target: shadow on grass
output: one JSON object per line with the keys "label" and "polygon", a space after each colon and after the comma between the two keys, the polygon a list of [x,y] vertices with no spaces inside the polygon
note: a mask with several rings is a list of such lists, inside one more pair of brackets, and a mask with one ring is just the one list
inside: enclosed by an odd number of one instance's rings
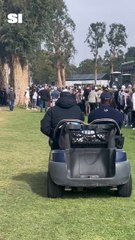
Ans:
{"label": "shadow on grass", "polygon": [[17,176],[13,177],[13,180],[21,181],[25,182],[30,186],[32,191],[37,194],[41,196],[42,197],[47,197],[46,185],[47,173],[45,172],[39,172],[35,173],[23,173]]}
{"label": "shadow on grass", "polygon": [[[35,173],[23,173],[17,176],[13,177],[13,180],[26,182],[30,187],[33,192],[41,196],[42,197],[47,197],[47,172],[39,172]],[[114,192],[109,190],[106,188],[84,188],[83,190],[81,189],[74,188],[70,191],[64,191],[63,197],[62,197],[63,199],[70,198],[68,199],[83,198],[108,198],[114,196]]]}

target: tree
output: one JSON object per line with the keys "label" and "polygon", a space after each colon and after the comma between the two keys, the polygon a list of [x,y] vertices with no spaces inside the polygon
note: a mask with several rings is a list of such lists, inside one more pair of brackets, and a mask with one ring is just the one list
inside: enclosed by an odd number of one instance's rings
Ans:
{"label": "tree", "polygon": [[71,64],[68,64],[66,68],[66,75],[67,77],[71,75],[76,74],[78,73],[78,69],[75,65]]}
{"label": "tree", "polygon": [[[121,50],[119,50],[119,53],[116,59],[115,57],[113,60],[113,71],[121,71],[121,64],[123,63],[125,56],[124,57],[124,52]],[[106,68],[106,72],[108,73],[112,72],[112,60],[111,55],[109,51],[105,51],[104,60],[104,64],[103,64]]]}
{"label": "tree", "polygon": [[105,34],[106,30],[106,26],[104,22],[96,22],[98,23],[94,23],[90,24],[88,31],[87,37],[85,41],[86,42],[87,42],[89,48],[90,46],[90,51],[93,53],[95,66],[94,68],[95,80],[95,85],[97,82],[97,63],[98,59],[99,49],[102,48],[105,42],[104,41]]}
{"label": "tree", "polygon": [[103,60],[105,59],[101,57],[101,56],[99,56],[98,61],[98,73],[110,73],[110,69],[108,68],[108,64],[106,64],[105,60]]}
{"label": "tree", "polygon": [[57,75],[58,79],[57,84],[60,87],[65,86],[65,70],[66,64],[68,64],[70,59],[73,55],[75,52],[75,48],[73,44],[74,39],[72,34],[75,29],[75,25],[71,18],[68,15],[67,7],[63,1],[64,0],[56,0],[57,6],[55,9],[54,13],[49,30],[49,32],[45,40],[45,46],[48,50],[49,52],[54,54],[55,56],[55,64],[57,71]]}
{"label": "tree", "polygon": [[78,73],[83,74],[93,73],[94,69],[94,60],[88,59],[86,59],[80,63],[78,69]]}
{"label": "tree", "polygon": [[135,60],[135,47],[129,47],[126,53],[125,54],[125,60],[127,61],[131,61]]}
{"label": "tree", "polygon": [[108,43],[110,48],[109,53],[110,51],[110,58],[111,68],[111,72],[115,71],[114,70],[114,62],[119,56],[120,54],[121,56],[121,51],[122,47],[126,47],[126,40],[127,38],[126,29],[124,25],[120,24],[119,24],[114,23],[109,26],[110,30],[108,34],[106,35]]}
{"label": "tree", "polygon": [[54,67],[53,66],[53,60],[51,56],[49,55],[47,51],[41,50],[37,50],[39,51],[34,52],[32,56],[30,58],[31,67],[30,68],[32,75],[32,79],[35,84],[42,84],[55,82],[57,77],[56,76],[56,72]]}
{"label": "tree", "polygon": [[[45,38],[49,34],[49,30],[52,23],[52,21],[55,17],[55,13],[57,10],[57,0],[28,0],[30,1],[23,0],[17,1],[19,0],[0,0],[0,37],[1,35],[0,42],[0,55],[2,62],[3,68],[6,61],[8,63],[11,70],[11,79],[10,83],[15,85],[14,86],[17,97],[17,103],[23,103],[23,99],[24,91],[28,83],[28,54],[31,54],[31,52],[36,50],[39,45]],[[23,24],[9,24],[7,21],[7,15],[12,12],[17,13],[23,13]]]}

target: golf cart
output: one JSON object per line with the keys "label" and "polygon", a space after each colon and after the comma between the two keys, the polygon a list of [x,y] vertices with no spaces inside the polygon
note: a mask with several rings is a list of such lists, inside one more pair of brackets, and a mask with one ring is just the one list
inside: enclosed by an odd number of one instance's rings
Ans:
{"label": "golf cart", "polygon": [[126,152],[123,150],[124,138],[121,133],[118,124],[114,120],[110,119],[101,119],[95,120],[89,124],[85,124],[85,123],[79,120],[66,119],[59,122],[54,132],[54,140],[51,145],[51,150],[49,159],[47,179],[47,196],[51,198],[57,198],[62,196],[63,192],[67,187],[74,188],[80,188],[107,187],[115,189],[116,195],[120,197],[130,197],[132,190],[132,181],[130,169],[130,164],[127,159]]}

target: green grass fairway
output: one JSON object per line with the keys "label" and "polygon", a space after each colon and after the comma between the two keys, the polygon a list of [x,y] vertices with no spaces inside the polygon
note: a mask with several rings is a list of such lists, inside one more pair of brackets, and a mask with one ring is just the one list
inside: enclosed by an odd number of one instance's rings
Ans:
{"label": "green grass fairway", "polygon": [[125,140],[125,145],[124,147],[127,152],[128,158],[131,162],[133,182],[133,192],[131,198],[118,198],[107,192],[102,190],[91,190],[85,193],[79,192],[66,192],[62,199],[48,199],[46,196],[46,177],[48,162],[49,150],[47,137],[40,133],[40,124],[43,114],[38,111],[27,111],[24,109],[16,109],[10,113],[7,108],[3,108],[0,112],[0,240],[88,240],[131,240],[135,239],[135,194],[134,190],[135,168],[135,132],[131,129],[123,129]]}

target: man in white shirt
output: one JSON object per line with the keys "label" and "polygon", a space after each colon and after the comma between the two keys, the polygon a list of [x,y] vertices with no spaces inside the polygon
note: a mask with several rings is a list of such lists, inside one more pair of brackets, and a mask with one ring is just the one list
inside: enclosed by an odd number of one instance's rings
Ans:
{"label": "man in white shirt", "polygon": [[88,96],[88,99],[90,107],[90,112],[96,109],[97,107],[97,92],[95,91],[95,87],[93,86],[91,91],[90,92]]}

